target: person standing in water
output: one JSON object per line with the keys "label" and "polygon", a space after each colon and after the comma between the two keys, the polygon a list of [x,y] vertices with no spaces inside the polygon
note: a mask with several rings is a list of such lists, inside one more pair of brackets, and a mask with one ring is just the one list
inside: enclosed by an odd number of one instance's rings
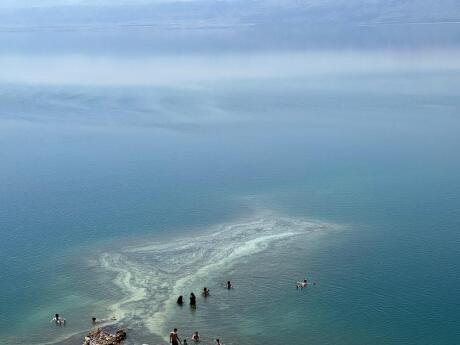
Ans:
{"label": "person standing in water", "polygon": [[60,321],[60,317],[58,313],[56,313],[53,319],[52,318],[50,322],[55,322],[57,325]]}
{"label": "person standing in water", "polygon": [[227,281],[227,289],[232,289],[233,287],[233,286],[230,281]]}
{"label": "person standing in water", "polygon": [[218,337],[216,340],[216,345],[223,345],[220,343],[220,339]]}
{"label": "person standing in water", "polygon": [[190,295],[190,305],[192,308],[196,308],[196,297],[194,293],[192,292]]}
{"label": "person standing in water", "polygon": [[205,288],[204,286],[202,294],[203,296],[204,297],[208,297],[209,295],[209,290],[206,286]]}
{"label": "person standing in water", "polygon": [[179,296],[177,300],[177,304],[181,306],[183,305],[183,296],[181,296],[183,295]]}
{"label": "person standing in water", "polygon": [[192,339],[195,343],[196,342],[200,341],[200,337],[198,333],[198,331],[195,331],[193,335],[192,334]]}
{"label": "person standing in water", "polygon": [[177,328],[173,328],[175,329],[170,333],[170,344],[175,345],[179,345],[181,341],[177,333]]}

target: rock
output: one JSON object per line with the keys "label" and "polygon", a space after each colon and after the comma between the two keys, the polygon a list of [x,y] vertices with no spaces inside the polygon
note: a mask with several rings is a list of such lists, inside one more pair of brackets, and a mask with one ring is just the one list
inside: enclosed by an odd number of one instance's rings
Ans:
{"label": "rock", "polygon": [[103,328],[98,328],[98,329],[91,331],[85,338],[83,345],[119,345],[125,340],[127,335],[125,331],[121,329],[117,330],[114,335],[102,329]]}

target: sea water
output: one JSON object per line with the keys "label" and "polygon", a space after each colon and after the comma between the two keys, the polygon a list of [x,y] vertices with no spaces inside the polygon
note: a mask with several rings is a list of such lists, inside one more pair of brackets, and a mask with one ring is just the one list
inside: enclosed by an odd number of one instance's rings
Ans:
{"label": "sea water", "polygon": [[[81,343],[82,334],[92,327],[90,317],[117,318],[116,325],[129,329],[129,344],[164,344],[171,329],[177,327],[182,338],[199,331],[207,345],[219,336],[224,344],[454,344],[460,340],[458,275],[460,210],[459,109],[460,72],[455,47],[406,47],[393,35],[396,51],[358,43],[350,49],[335,42],[337,51],[313,41],[314,52],[307,49],[300,33],[293,42],[268,41],[267,46],[250,47],[251,32],[212,32],[211,43],[221,34],[224,44],[207,46],[202,32],[190,34],[197,44],[184,59],[182,47],[163,42],[162,50],[141,44],[160,34],[142,30],[122,39],[133,51],[129,54],[115,44],[106,50],[88,42],[105,42],[106,36],[121,38],[119,32],[2,33],[2,42],[15,42],[10,51],[3,46],[0,98],[0,275],[0,343],[5,344]],[[66,327],[56,327],[48,321],[58,312],[67,319]],[[61,41],[60,50],[43,53],[38,47]],[[307,278],[316,284],[302,290],[296,289],[295,282]],[[187,303],[190,291],[197,295],[197,309],[190,309]],[[212,291],[205,300],[199,292],[205,285]],[[183,294],[186,304],[180,308],[174,301]],[[228,291],[223,285],[230,279],[236,287]],[[75,52],[67,43],[75,42]]]}

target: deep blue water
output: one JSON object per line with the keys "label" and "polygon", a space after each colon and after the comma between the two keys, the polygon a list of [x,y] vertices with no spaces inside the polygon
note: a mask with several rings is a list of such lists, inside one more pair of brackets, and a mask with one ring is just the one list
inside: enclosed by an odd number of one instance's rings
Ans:
{"label": "deep blue water", "polygon": [[[456,344],[460,338],[459,274],[460,210],[459,110],[460,70],[431,68],[411,69],[406,68],[363,73],[329,73],[314,75],[256,77],[147,86],[101,85],[62,85],[3,82],[0,87],[0,277],[0,339],[3,344],[24,344],[24,333],[33,334],[39,342],[88,329],[90,315],[108,313],[107,306],[122,294],[110,282],[114,275],[98,266],[100,252],[119,253],[127,246],[147,241],[166,241],[205,232],[217,224],[239,224],[243,218],[262,217],[257,212],[274,212],[282,217],[330,222],[344,227],[340,230],[325,230],[322,234],[275,242],[264,251],[240,259],[212,273],[207,283],[214,295],[194,313],[173,309],[166,317],[168,326],[177,326],[187,337],[196,325],[207,339],[221,335],[225,344],[285,343],[294,341],[304,344]],[[140,333],[132,335],[146,342],[158,336],[150,334],[133,317],[122,321]],[[292,283],[307,274],[319,284],[302,292],[294,289]],[[58,310],[70,320],[65,330],[50,326],[48,320]],[[238,286],[230,295],[217,284],[230,276]],[[201,281],[189,283],[192,289],[200,288]],[[194,255],[191,250],[180,255]]]}

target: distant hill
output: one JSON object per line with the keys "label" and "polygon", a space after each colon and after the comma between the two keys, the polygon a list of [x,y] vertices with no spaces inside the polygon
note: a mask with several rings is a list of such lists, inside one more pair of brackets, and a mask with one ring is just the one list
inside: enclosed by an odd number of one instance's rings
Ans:
{"label": "distant hill", "polygon": [[158,1],[140,0],[126,1],[90,0],[45,0],[33,6],[26,0],[5,0],[0,3],[0,27],[10,26],[85,25],[141,25],[145,24],[165,26],[222,26],[258,24],[275,22],[284,24],[307,23],[385,24],[409,23],[460,22],[460,1],[456,0],[288,0],[218,0]]}

